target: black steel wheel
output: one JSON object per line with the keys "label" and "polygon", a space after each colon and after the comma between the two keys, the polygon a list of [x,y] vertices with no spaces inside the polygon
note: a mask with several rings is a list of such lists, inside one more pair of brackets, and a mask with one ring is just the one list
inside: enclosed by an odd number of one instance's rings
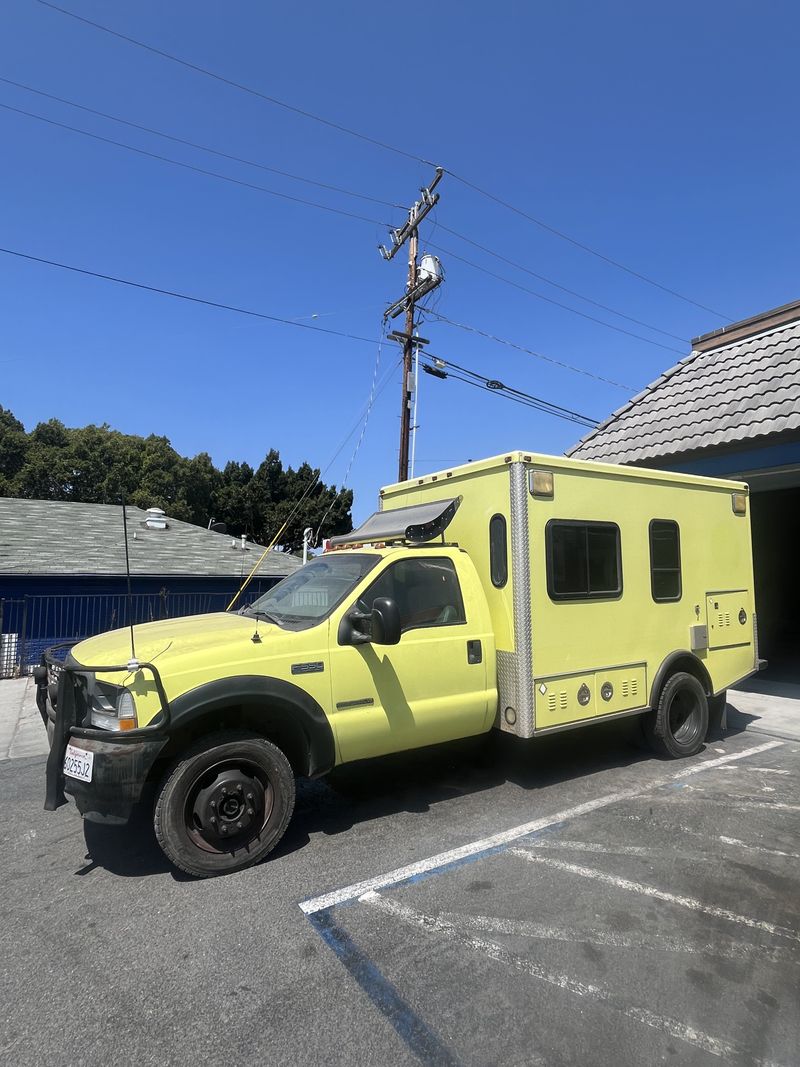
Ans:
{"label": "black steel wheel", "polygon": [[704,688],[695,676],[681,672],[669,677],[661,691],[656,709],[644,718],[645,735],[650,745],[656,753],[672,758],[683,758],[696,754],[702,746],[707,735],[709,714],[708,701]]}
{"label": "black steel wheel", "polygon": [[157,839],[163,851],[175,866],[196,877],[207,877],[240,870],[257,863],[273,849],[283,835],[293,812],[295,797],[295,781],[292,769],[284,753],[264,737],[242,732],[224,732],[202,738],[173,764],[162,780],[154,810],[154,826]]}

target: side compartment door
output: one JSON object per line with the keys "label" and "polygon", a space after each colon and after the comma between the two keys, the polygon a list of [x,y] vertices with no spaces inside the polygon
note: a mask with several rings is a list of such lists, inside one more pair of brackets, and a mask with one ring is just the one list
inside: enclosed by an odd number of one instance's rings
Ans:
{"label": "side compartment door", "polygon": [[[420,555],[391,562],[374,580],[360,598],[332,616],[330,636],[333,725],[343,762],[355,760],[478,734],[490,726],[493,713],[494,680],[487,684],[487,666],[493,670],[494,646],[487,613],[468,588],[466,598],[453,560],[446,556]],[[361,644],[339,644],[339,622],[354,609],[367,615],[378,597],[389,597],[397,603],[401,621],[401,639],[397,645]],[[466,582],[477,581],[470,572]]]}

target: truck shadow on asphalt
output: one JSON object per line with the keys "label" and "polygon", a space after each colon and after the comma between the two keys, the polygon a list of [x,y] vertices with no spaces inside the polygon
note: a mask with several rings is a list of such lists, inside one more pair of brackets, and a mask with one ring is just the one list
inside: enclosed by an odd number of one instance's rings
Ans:
{"label": "truck shadow on asphalt", "polygon": [[[532,791],[610,770],[644,764],[658,759],[643,745],[639,721],[631,719],[596,726],[593,730],[561,733],[525,742],[494,731],[488,735],[343,766],[318,781],[299,779],[294,817],[281,843],[263,862],[274,862],[308,845],[313,834],[338,835],[351,830],[354,826],[404,812],[423,813],[457,798],[487,791],[507,783]],[[155,841],[152,824],[152,789],[124,828],[108,827],[85,821],[86,865],[75,873],[84,876],[99,866],[123,878],[169,873],[177,880],[194,881],[171,866]],[[725,735],[729,738],[742,731],[753,716],[739,715]]]}

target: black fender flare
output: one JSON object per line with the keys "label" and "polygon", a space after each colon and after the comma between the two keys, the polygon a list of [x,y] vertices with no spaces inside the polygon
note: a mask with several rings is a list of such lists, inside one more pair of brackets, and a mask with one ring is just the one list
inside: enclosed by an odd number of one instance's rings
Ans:
{"label": "black fender flare", "polygon": [[667,678],[678,668],[686,670],[697,678],[703,686],[708,697],[712,696],[714,691],[710,676],[706,667],[702,660],[691,651],[684,649],[680,649],[672,652],[664,659],[657,671],[650,689],[650,707],[655,707],[662,688]]}
{"label": "black fender flare", "polygon": [[295,768],[302,775],[314,777],[327,773],[336,763],[334,736],[330,723],[321,706],[305,690],[278,678],[246,675],[221,678],[204,684],[186,692],[170,702],[170,733],[177,732],[183,727],[203,717],[237,706],[250,712],[250,721],[269,734],[271,728],[289,732],[296,738],[301,738],[303,751],[300,766]]}

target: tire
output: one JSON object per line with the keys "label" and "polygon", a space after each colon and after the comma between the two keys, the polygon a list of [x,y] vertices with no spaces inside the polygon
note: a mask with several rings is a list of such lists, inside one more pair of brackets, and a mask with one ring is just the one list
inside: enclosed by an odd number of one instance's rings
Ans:
{"label": "tire", "polygon": [[691,674],[680,672],[669,677],[661,690],[656,709],[644,718],[645,735],[650,746],[657,754],[671,758],[685,758],[696,754],[702,747],[708,731],[709,712],[707,696],[701,683]]}
{"label": "tire", "polygon": [[712,737],[723,736],[727,729],[726,704],[727,706],[727,691],[723,691],[713,696],[708,698],[709,718],[708,737]]}
{"label": "tire", "polygon": [[295,777],[289,762],[283,752],[263,737],[246,732],[221,732],[201,739],[171,765],[159,786],[153,817],[156,838],[167,858],[182,871],[199,878],[211,877],[245,869],[260,861],[278,844],[288,826],[295,804]]}

